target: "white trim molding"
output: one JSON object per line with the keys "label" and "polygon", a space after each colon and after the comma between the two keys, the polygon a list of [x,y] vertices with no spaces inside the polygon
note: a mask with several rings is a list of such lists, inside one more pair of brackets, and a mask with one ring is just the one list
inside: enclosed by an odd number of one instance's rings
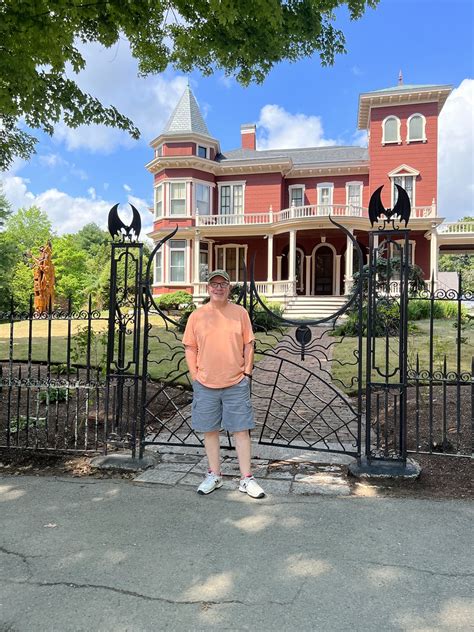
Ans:
{"label": "white trim molding", "polygon": [[[333,204],[334,182],[323,182],[317,184],[317,205],[331,206]],[[329,191],[329,201],[324,204],[321,200],[321,190],[328,187]]]}
{"label": "white trim molding", "polygon": [[[397,116],[393,115],[388,115],[382,122],[382,145],[391,144],[401,144],[401,136],[400,132],[401,126],[401,121]],[[395,120],[397,124],[397,128],[396,133],[397,138],[392,140],[386,140],[386,123],[391,120]]]}
{"label": "white trim molding", "polygon": [[[422,142],[427,143],[426,132],[426,119],[424,115],[420,113],[413,113],[407,120],[407,131],[406,140],[407,144],[414,142]],[[412,138],[410,134],[410,124],[411,120],[416,117],[420,117],[422,122],[422,128],[421,137],[417,138]]]}
{"label": "white trim molding", "polygon": [[348,181],[345,186],[346,190],[346,205],[349,206],[349,187],[352,186],[359,186],[359,203],[354,206],[361,207],[362,207],[363,185],[363,181]]}

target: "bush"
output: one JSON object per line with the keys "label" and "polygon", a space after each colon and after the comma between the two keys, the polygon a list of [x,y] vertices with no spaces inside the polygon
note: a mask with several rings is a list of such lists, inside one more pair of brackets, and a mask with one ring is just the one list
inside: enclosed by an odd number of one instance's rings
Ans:
{"label": "bush", "polygon": [[[408,301],[408,320],[411,321],[430,319],[431,301],[427,300],[416,299]],[[458,314],[458,305],[456,301],[450,301],[438,300],[433,302],[433,318],[438,319],[456,319]],[[467,313],[467,308],[463,305],[461,305],[461,318],[464,319]]]}
{"label": "bush", "polygon": [[283,307],[280,303],[270,302],[261,296],[262,301],[265,305],[272,313],[271,315],[258,304],[254,312],[254,324],[256,328],[266,330],[275,329],[283,325],[279,318],[283,313]]}
{"label": "bush", "polygon": [[175,292],[161,295],[156,301],[160,309],[169,310],[175,310],[188,308],[192,304],[193,300],[193,295],[185,291],[180,290]]}

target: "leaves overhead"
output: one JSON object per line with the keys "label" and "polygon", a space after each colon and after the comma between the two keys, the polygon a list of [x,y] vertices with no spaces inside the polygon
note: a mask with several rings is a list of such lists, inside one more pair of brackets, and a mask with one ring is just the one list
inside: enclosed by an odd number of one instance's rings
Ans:
{"label": "leaves overhead", "polygon": [[137,60],[141,76],[162,72],[170,65],[186,73],[196,69],[208,76],[217,70],[233,75],[243,85],[262,81],[275,64],[284,60],[295,61],[318,52],[323,65],[333,64],[336,55],[345,52],[344,34],[334,26],[334,10],[346,5],[352,19],[359,19],[368,7],[376,7],[378,0],[189,0],[3,0],[0,4],[0,169],[6,169],[16,155],[26,158],[33,153],[36,139],[17,126],[22,119],[28,127],[52,134],[56,123],[62,120],[73,129],[82,124],[103,124],[124,130],[137,140],[139,131],[130,119],[123,115],[112,105],[105,105],[93,96],[83,92],[72,77],[84,69],[86,62],[80,51],[81,45],[94,42],[110,48],[124,38],[129,41],[132,53]]}

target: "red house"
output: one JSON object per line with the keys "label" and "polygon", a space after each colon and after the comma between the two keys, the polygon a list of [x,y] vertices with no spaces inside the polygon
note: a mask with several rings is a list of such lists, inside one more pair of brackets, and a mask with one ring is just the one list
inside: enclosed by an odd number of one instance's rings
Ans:
{"label": "red house", "polygon": [[366,253],[370,226],[367,210],[370,194],[383,183],[383,204],[391,208],[395,201],[397,182],[407,190],[412,203],[411,228],[411,260],[422,268],[427,280],[437,273],[438,252],[474,246],[474,225],[460,235],[450,224],[447,229],[437,211],[438,116],[451,90],[450,86],[420,85],[399,85],[395,87],[359,95],[358,128],[368,132],[368,147],[338,146],[260,151],[256,149],[256,125],[241,125],[241,149],[222,151],[218,140],[211,136],[191,90],[187,87],[161,135],[151,142],[155,157],[146,165],[154,178],[154,227],[150,236],[156,243],[178,225],[178,232],[157,254],[155,265],[154,294],[184,289],[194,294],[197,302],[204,296],[207,271],[212,268],[225,268],[235,283],[243,281],[243,260],[248,265],[256,254],[255,276],[260,294],[286,304],[286,314],[294,317],[335,311],[351,288],[353,269],[353,245],[329,220],[330,215],[350,229]]}

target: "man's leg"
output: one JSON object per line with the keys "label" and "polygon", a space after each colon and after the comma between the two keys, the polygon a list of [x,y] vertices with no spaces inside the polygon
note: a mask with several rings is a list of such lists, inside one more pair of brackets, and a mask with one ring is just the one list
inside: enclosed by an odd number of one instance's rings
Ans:
{"label": "man's leg", "polygon": [[251,447],[250,434],[248,430],[244,430],[233,433],[237,455],[238,456],[239,466],[242,478],[251,475]]}
{"label": "man's leg", "polygon": [[214,431],[210,432],[204,432],[204,443],[206,454],[208,460],[209,468],[215,475],[220,475],[220,448],[219,431]]}

